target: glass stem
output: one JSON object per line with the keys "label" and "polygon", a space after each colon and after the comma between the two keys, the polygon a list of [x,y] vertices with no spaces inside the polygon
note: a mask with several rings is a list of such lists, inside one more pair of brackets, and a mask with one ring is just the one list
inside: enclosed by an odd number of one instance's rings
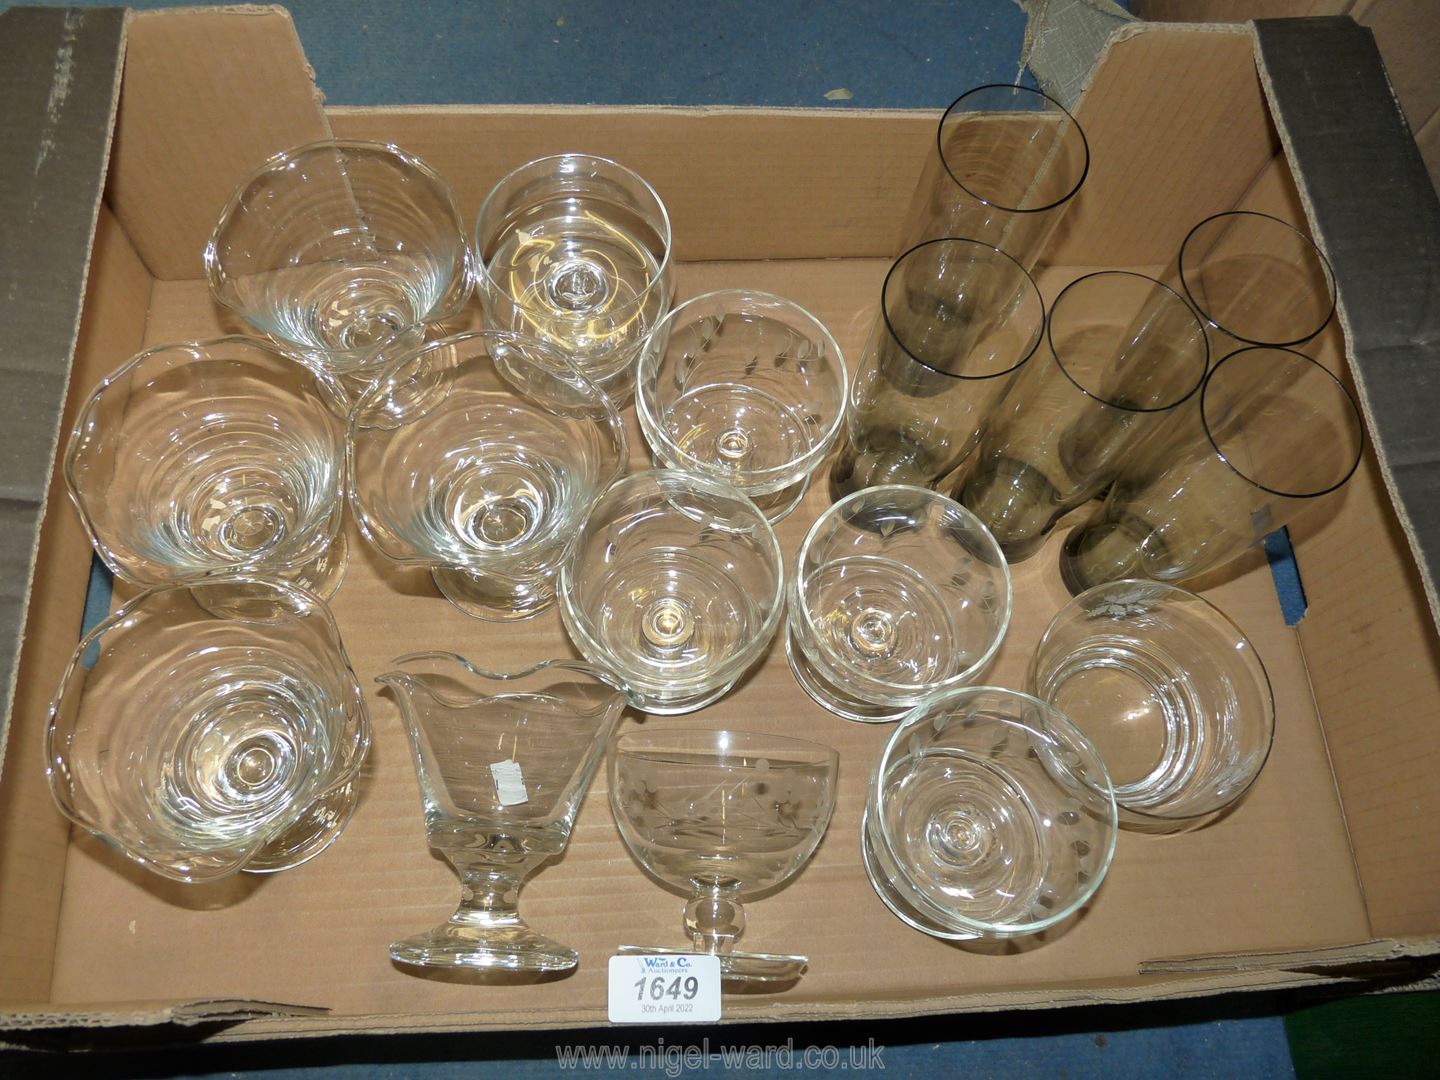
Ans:
{"label": "glass stem", "polygon": [[729,952],[744,930],[745,924],[744,909],[738,898],[738,885],[711,885],[690,900],[685,909],[685,926],[696,951],[714,954]]}
{"label": "glass stem", "polygon": [[518,897],[523,875],[490,869],[462,870],[462,898],[460,904],[449,920],[453,923],[485,929],[524,925],[518,913]]}

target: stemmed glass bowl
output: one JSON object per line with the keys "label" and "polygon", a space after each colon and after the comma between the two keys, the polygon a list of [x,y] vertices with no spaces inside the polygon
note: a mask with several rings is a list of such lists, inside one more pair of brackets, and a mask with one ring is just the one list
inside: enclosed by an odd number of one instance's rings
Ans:
{"label": "stemmed glass bowl", "polygon": [[994,657],[1008,628],[1012,606],[1012,586],[1007,563],[994,538],[970,511],[936,491],[908,485],[882,485],[857,491],[834,504],[818,518],[801,545],[789,587],[786,646],[792,672],[804,690],[822,706],[847,719],[869,722],[893,721],[934,691],[974,681]]}
{"label": "stemmed glass bowl", "polygon": [[469,251],[456,197],[448,182],[423,161],[393,145],[351,140],[326,140],[292,148],[265,161],[236,188],[218,220],[203,257],[212,296],[291,355],[335,378],[338,391],[331,404],[341,416],[399,353],[420,344],[428,327],[457,315],[474,284]]}
{"label": "stemmed glass bowl", "polygon": [[518,901],[523,882],[545,862],[564,853],[582,799],[629,699],[599,672],[573,661],[547,661],[517,672],[488,672],[457,654],[434,652],[402,655],[379,681],[391,688],[399,701],[417,772],[429,844],[451,864],[462,879],[462,902],[447,921],[428,931],[394,943],[389,951],[396,961],[416,966],[538,972],[570,970],[579,962],[576,951],[531,929],[519,915]]}
{"label": "stemmed glass bowl", "polygon": [[192,883],[212,880],[243,870],[260,873],[289,869],[318,854],[338,837],[356,807],[356,779],[370,744],[370,727],[361,691],[329,611],[317,597],[278,579],[242,576],[156,587],[132,599],[85,636],[74,653],[51,706],[46,738],[46,769],[53,795],[64,814],[136,862],[165,877]]}
{"label": "stemmed glass bowl", "polygon": [[150,586],[216,573],[259,573],[281,577],[325,598],[338,589],[347,561],[341,526],[344,506],[344,427],[326,405],[332,381],[252,338],[227,338],[160,346],[140,353],[104,379],[81,409],[63,461],[68,489],[98,553],[114,574],[133,583]]}
{"label": "stemmed glass bowl", "polygon": [[745,928],[744,899],[787,882],[804,865],[820,842],[834,809],[839,761],[834,749],[804,740],[743,731],[647,730],[623,733],[612,741],[609,758],[609,792],[614,818],[627,847],[646,870],[668,886],[688,894],[683,926],[692,943],[692,950],[621,946],[620,953],[697,952],[719,955],[724,980],[759,983],[792,981],[802,975],[808,960],[803,956],[737,952],[733,947]]}
{"label": "stemmed glass bowl", "polygon": [[657,465],[693,470],[731,484],[749,496],[773,524],[791,512],[805,495],[813,475],[841,434],[848,384],[845,363],[837,343],[819,320],[798,305],[772,294],[750,290],[722,290],[702,295],[677,306],[661,321],[642,348],[636,374],[636,413]]}
{"label": "stemmed glass bowl", "polygon": [[594,498],[622,473],[628,457],[626,434],[612,402],[558,352],[539,340],[505,332],[487,331],[442,338],[399,360],[358,403],[350,421],[350,501],[363,534],[380,552],[401,565],[428,566],[441,593],[464,612],[479,618],[502,621],[532,617],[554,602],[556,572]]}
{"label": "stemmed glass bowl", "polygon": [[1060,711],[1026,694],[995,687],[965,687],[938,692],[911,712],[892,733],[874,770],[862,826],[862,852],[868,877],[880,898],[901,921],[932,936],[950,940],[1015,938],[1054,928],[1079,911],[1101,885],[1116,848],[1117,808],[1106,766],[1084,735]]}
{"label": "stemmed glass bowl", "polygon": [[561,618],[572,641],[589,662],[614,673],[633,693],[639,707],[658,715],[694,711],[722,697],[767,648],[778,626],[783,604],[783,563],[775,533],[757,506],[732,486],[683,470],[660,470],[625,476],[593,504],[560,571]]}

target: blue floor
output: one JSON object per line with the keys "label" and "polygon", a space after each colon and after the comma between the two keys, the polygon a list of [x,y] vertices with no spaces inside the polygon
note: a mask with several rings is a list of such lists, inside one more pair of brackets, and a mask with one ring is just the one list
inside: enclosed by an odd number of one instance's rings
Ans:
{"label": "blue floor", "polygon": [[[332,104],[490,103],[727,104],[821,107],[942,107],[971,85],[1015,79],[1025,17],[1011,0],[898,0],[890,5],[860,0],[707,0],[555,0],[288,0],[319,86]],[[722,1053],[793,1042],[793,1066],[780,1056],[750,1074],[782,1076],[807,1063],[845,1072],[882,1071],[888,1076],[1053,1077],[1261,1077],[1294,1075],[1281,1018],[1287,999],[1250,996],[1171,1005],[1048,1011],[896,1022],[656,1031],[621,1029],[572,1033],[368,1038],[99,1054],[89,1064],[111,1076],[231,1076],[261,1070],[269,1077],[441,1078],[495,1074],[533,1076],[562,1074],[556,1049],[629,1046],[631,1056],[607,1069],[576,1063],[564,1072],[630,1071],[675,1076],[732,1075],[737,1069]],[[0,1068],[6,1075],[54,1070],[28,1055]],[[136,7],[192,5],[200,0],[138,0]],[[883,1047],[877,1061],[850,1050],[871,1041]],[[706,1037],[715,1059],[696,1061]]]}

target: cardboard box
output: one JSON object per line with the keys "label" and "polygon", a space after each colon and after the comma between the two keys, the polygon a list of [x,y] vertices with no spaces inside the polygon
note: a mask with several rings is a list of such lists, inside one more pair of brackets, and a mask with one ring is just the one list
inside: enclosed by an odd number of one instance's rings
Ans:
{"label": "cardboard box", "polygon": [[[1240,205],[1310,220],[1338,269],[1344,326],[1321,343],[1325,362],[1349,369],[1364,397],[1376,449],[1343,495],[1296,529],[1310,612],[1295,630],[1285,625],[1261,554],[1203,584],[1253,639],[1273,678],[1279,719],[1273,753],[1262,778],[1235,811],[1207,829],[1173,838],[1123,833],[1109,878],[1082,917],[1048,940],[959,948],[910,931],[886,911],[862,875],[858,824],[870,768],[890,728],[846,723],[816,707],[793,682],[779,644],[734,693],[700,714],[650,723],[794,730],[842,750],[839,808],[820,851],[790,886],[751,905],[746,948],[808,953],[810,972],[783,993],[727,996],[726,1020],[872,1017],[1161,998],[1366,979],[1440,952],[1440,666],[1430,568],[1440,547],[1434,408],[1440,212],[1367,33],[1342,19],[1197,29],[1136,24],[1115,35],[1079,108],[1094,166],[1041,280],[1048,297],[1088,267],[1157,267],[1199,218]],[[424,157],[454,182],[469,215],[504,171],[534,156],[573,148],[620,158],[652,181],[673,212],[682,296],[729,284],[770,289],[810,307],[856,360],[936,118],[933,113],[631,108],[321,108],[288,16],[274,7],[133,13],[123,27],[112,14],[10,11],[0,17],[11,140],[6,213],[70,202],[71,220],[9,283],[36,374],[3,407],[62,430],[96,380],[144,345],[214,334],[227,325],[200,280],[200,248],[233,184],[268,153],[327,134],[393,141]],[[0,798],[0,1023],[17,1039],[46,1027],[199,1024],[208,1038],[239,1039],[362,1031],[582,1026],[605,1021],[605,962],[620,943],[680,944],[682,898],[651,882],[625,852],[609,815],[603,775],[585,800],[567,855],[528,884],[524,904],[532,924],[581,950],[575,976],[532,985],[486,986],[405,974],[388,961],[388,942],[441,920],[457,900],[457,879],[425,846],[416,784],[395,704],[370,683],[400,651],[445,647],[497,669],[570,652],[555,612],[504,629],[469,620],[437,597],[424,575],[396,573],[352,534],[351,569],[332,606],[369,697],[376,734],[356,817],[325,855],[288,873],[183,888],[133,867],[59,816],[44,782],[40,748],[47,701],[76,640],[90,551],[56,474],[42,469],[35,502],[39,558],[8,580],[29,582]],[[1054,567],[1058,534],[1042,554],[1016,567],[1016,618],[989,680],[1021,686],[1031,648],[1066,596]],[[822,484],[778,531],[788,557],[826,500]],[[25,62],[44,71],[38,91],[21,98]],[[71,342],[86,255],[90,262],[77,341]],[[633,468],[647,457],[631,418]],[[30,309],[58,291],[72,303]],[[106,120],[119,85],[112,149]]]}
{"label": "cardboard box", "polygon": [[1432,0],[1132,0],[1131,10],[1145,20],[1190,23],[1236,23],[1251,19],[1297,16],[1347,15],[1373,31],[1390,79],[1433,180],[1440,186],[1440,79],[1435,78],[1435,55],[1440,46],[1440,19]]}

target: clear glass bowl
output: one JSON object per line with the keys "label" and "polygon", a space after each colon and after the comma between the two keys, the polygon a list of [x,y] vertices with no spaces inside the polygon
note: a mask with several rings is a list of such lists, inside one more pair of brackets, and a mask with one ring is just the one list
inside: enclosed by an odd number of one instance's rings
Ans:
{"label": "clear glass bowl", "polygon": [[739,490],[700,475],[679,470],[658,470],[628,476],[614,484],[592,506],[560,571],[561,614],[570,639],[590,662],[617,675],[643,709],[659,715],[694,711],[722,697],[766,650],[778,626],[783,600],[783,562],[775,534],[762,513]]}
{"label": "clear glass bowl", "polygon": [[57,803],[66,816],[149,870],[186,883],[213,880],[239,871],[270,872],[298,866],[337,839],[356,806],[355,783],[370,743],[370,725],[359,686],[328,608],[317,597],[277,579],[239,576],[154,588],[123,605],[86,635],[73,654],[50,709],[45,748],[47,777]]}
{"label": "clear glass bowl", "polygon": [[802,740],[744,731],[646,730],[624,733],[613,740],[609,757],[609,795],[614,818],[623,840],[641,866],[665,884],[689,895],[683,919],[692,950],[621,946],[619,952],[699,952],[719,955],[724,980],[757,983],[790,981],[800,977],[808,961],[804,956],[744,953],[732,948],[745,929],[744,899],[787,882],[812,855],[828,827],[836,797],[839,755],[829,747]]}
{"label": "clear glass bowl", "polygon": [[789,590],[786,646],[793,674],[809,695],[826,708],[847,719],[874,722],[893,721],[934,691],[974,681],[993,658],[1008,628],[1012,606],[1011,576],[997,542],[971,512],[935,491],[906,485],[883,485],[858,491],[833,505],[814,524],[800,547]]}
{"label": "clear glass bowl", "polygon": [[657,465],[687,469],[730,483],[749,496],[773,524],[792,511],[805,494],[814,473],[834,445],[843,424],[847,385],[845,362],[833,337],[813,315],[791,302],[768,293],[745,290],[723,290],[702,295],[676,307],[659,324],[640,353],[636,379],[636,413]]}
{"label": "clear glass bowl", "polygon": [[330,380],[252,338],[227,338],[160,346],[140,353],[103,380],[80,410],[63,462],[68,489],[98,553],[114,574],[138,585],[156,585],[213,573],[259,573],[281,577],[326,598],[338,589],[347,563],[343,535],[344,427],[326,405]]}
{"label": "clear glass bowl", "polygon": [[636,353],[674,298],[670,222],[665,206],[651,186],[633,171],[611,160],[571,152],[530,161],[501,179],[486,197],[475,226],[475,250],[478,257],[478,290],[489,327],[536,336],[562,349],[581,370],[620,404],[632,393]]}
{"label": "clear glass bowl", "polygon": [[1055,617],[1037,645],[1030,668],[1029,687],[1037,697],[1064,711],[1103,754],[1114,782],[1122,824],[1146,831],[1176,831],[1203,823],[1236,802],[1257,778],[1268,756],[1274,733],[1273,695],[1265,668],[1248,638],[1223,612],[1197,595],[1164,583],[1124,580],[1095,587],[1074,598]]}
{"label": "clear glass bowl", "polygon": [[1109,868],[1116,844],[1117,810],[1107,771],[1094,747],[1060,711],[1024,693],[993,687],[967,687],[939,692],[915,708],[893,732],[874,771],[862,826],[862,853],[868,877],[883,902],[905,923],[931,936],[951,940],[1012,938],[1037,933],[1062,923],[1092,898]]}
{"label": "clear glass bowl", "polygon": [[207,279],[214,298],[305,363],[334,375],[344,392],[333,403],[340,415],[400,351],[420,345],[427,326],[456,316],[471,293],[472,276],[464,226],[453,190],[429,165],[395,146],[363,141],[331,140],[302,145],[273,156],[240,183],[223,210],[203,255]]}
{"label": "clear glass bowl", "polygon": [[443,338],[400,360],[358,403],[350,421],[350,501],[363,534],[382,554],[402,565],[428,566],[441,593],[464,612],[479,618],[500,621],[533,617],[554,603],[556,571],[593,500],[623,472],[629,456],[623,425],[611,401],[554,349],[534,339],[495,330]]}

